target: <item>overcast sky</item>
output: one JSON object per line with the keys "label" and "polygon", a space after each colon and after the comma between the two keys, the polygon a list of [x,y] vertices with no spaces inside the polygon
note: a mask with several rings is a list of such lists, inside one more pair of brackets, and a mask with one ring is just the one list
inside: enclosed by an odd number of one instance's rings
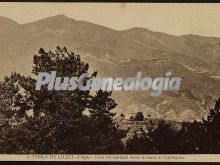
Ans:
{"label": "overcast sky", "polygon": [[208,36],[213,36],[220,37],[220,4],[150,4],[146,4],[142,3],[138,4],[130,3],[132,4],[112,3],[44,3],[0,3],[0,16],[4,16],[12,19],[21,24],[26,23],[51,16],[62,14],[77,20],[83,20],[106,26],[117,30],[121,30],[136,27],[143,27],[154,31],[163,32],[174,35],[193,34]]}

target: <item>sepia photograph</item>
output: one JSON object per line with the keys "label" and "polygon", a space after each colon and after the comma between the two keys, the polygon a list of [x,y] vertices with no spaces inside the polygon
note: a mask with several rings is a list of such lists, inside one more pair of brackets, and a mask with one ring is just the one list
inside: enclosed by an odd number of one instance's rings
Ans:
{"label": "sepia photograph", "polygon": [[130,161],[193,161],[220,161],[220,27],[220,4],[208,4],[142,3],[48,3],[44,2],[34,3],[17,2],[13,3],[0,2],[0,138],[0,160],[20,159],[35,160],[63,160]]}

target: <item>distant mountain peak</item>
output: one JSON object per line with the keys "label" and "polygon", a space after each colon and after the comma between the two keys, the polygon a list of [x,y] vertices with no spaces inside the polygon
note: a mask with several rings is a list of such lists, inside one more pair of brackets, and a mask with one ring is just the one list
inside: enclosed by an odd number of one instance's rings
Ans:
{"label": "distant mountain peak", "polygon": [[70,18],[65,15],[61,14],[57,15],[45,18],[46,19],[56,19],[67,20],[71,20],[69,19],[73,20],[75,19],[71,18]]}
{"label": "distant mountain peak", "polygon": [[48,17],[35,21],[28,23],[25,25],[31,24],[36,22],[40,23],[38,22],[54,22],[52,23],[58,22],[63,23],[61,22],[67,21],[65,22],[70,21],[72,22],[77,21],[75,19],[67,17],[67,16],[60,14],[61,15],[57,15],[49,17]]}
{"label": "distant mountain peak", "polygon": [[173,36],[175,35],[167,34],[162,32],[158,32],[150,30],[146,28],[140,27],[135,27],[125,30],[124,31],[124,32],[137,33],[144,33],[155,34],[159,34],[169,36]]}
{"label": "distant mountain peak", "polygon": [[59,14],[51,17],[55,17],[66,18],[69,18],[65,15],[63,14]]}
{"label": "distant mountain peak", "polygon": [[134,27],[132,28],[125,30],[128,31],[143,32],[147,32],[145,31],[149,32],[153,32],[145,28],[141,27]]}
{"label": "distant mountain peak", "polygon": [[23,25],[28,28],[28,27],[33,26],[37,26],[42,29],[43,27],[43,29],[47,27],[52,27],[56,29],[57,28],[64,26],[66,24],[71,24],[77,22],[77,21],[64,15],[57,15],[53,16],[42,19],[35,21],[34,21]]}
{"label": "distant mountain peak", "polygon": [[0,16],[0,22],[1,26],[3,24],[15,24],[20,25],[18,23],[11,19],[6,17]]}

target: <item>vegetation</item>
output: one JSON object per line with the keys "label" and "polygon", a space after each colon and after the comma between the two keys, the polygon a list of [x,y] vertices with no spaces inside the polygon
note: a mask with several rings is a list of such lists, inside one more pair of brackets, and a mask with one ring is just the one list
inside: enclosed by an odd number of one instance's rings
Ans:
{"label": "vegetation", "polygon": [[161,121],[158,125],[156,129],[152,129],[149,133],[142,134],[140,137],[136,135],[128,140],[125,150],[126,153],[134,153],[135,150],[139,153],[152,154],[158,153],[165,154],[215,154],[220,153],[220,99],[216,100],[215,108],[211,109],[206,120],[204,118],[202,122],[193,121],[195,122],[183,122],[182,125],[181,130],[176,130],[169,125],[171,124],[164,122],[166,121]]}
{"label": "vegetation", "polygon": [[[115,114],[111,112],[117,105],[111,97],[111,92],[102,91],[98,91],[94,94],[89,91],[82,91],[78,90],[70,91],[59,91],[47,90],[45,86],[39,91],[34,90],[36,82],[35,77],[40,72],[48,72],[56,70],[58,76],[67,75],[71,77],[77,77],[84,73],[88,73],[89,65],[81,60],[79,55],[75,55],[74,52],[70,52],[65,48],[58,48],[53,52],[47,52],[41,48],[38,54],[34,55],[32,75],[27,77],[17,73],[13,73],[0,82],[0,153],[11,154],[30,154],[68,154],[70,153],[85,154],[130,153],[135,154],[148,153],[152,154],[159,153],[163,154],[178,153],[220,153],[220,99],[217,100],[214,108],[210,110],[207,119],[203,119],[202,122],[183,122],[180,130],[173,129],[170,124],[163,120],[155,127],[146,132],[142,129],[134,133],[133,137],[129,138],[124,145],[121,140],[125,137],[127,132],[119,129],[113,121]],[[132,119],[134,121],[144,121],[144,115],[139,111]],[[84,111],[88,111],[90,115],[84,115]],[[96,76],[96,71],[92,76]],[[124,118],[123,113],[120,117]]]}
{"label": "vegetation", "polygon": [[144,116],[142,112],[137,112],[137,113],[134,118],[134,121],[143,121],[144,120]]}
{"label": "vegetation", "polygon": [[[0,137],[0,153],[36,153],[40,154],[53,153],[118,153],[122,146],[121,139],[123,134],[117,129],[112,119],[115,114],[109,112],[117,105],[111,97],[111,92],[99,91],[92,95],[89,91],[82,91],[78,90],[57,92],[52,90],[50,91],[44,88],[39,91],[34,90],[36,81],[33,77],[26,77],[16,73],[12,73],[11,76],[7,77],[0,84],[1,99],[0,102],[0,113],[2,117]],[[58,46],[55,52],[47,52],[43,49],[40,49],[38,54],[34,56],[32,73],[36,75],[40,72],[47,72],[56,70],[58,76],[66,75],[73,76],[79,76],[83,73],[88,73],[89,65],[81,61],[80,57],[72,52],[68,52],[66,48],[61,49]],[[83,115],[83,112],[89,108],[90,116]]]}

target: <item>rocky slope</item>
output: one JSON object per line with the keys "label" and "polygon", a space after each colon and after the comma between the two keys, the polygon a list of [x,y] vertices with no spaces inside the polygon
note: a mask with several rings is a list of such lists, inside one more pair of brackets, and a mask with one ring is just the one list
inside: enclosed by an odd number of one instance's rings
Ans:
{"label": "rocky slope", "polygon": [[208,110],[212,105],[215,98],[220,97],[220,38],[198,36],[194,35],[174,36],[163,33],[150,31],[143,28],[134,28],[122,31],[118,31],[91,23],[83,21],[77,21],[62,15],[52,17],[21,25],[7,18],[0,17],[0,66],[1,64],[0,77],[10,74],[13,70],[25,74],[30,73],[32,64],[32,58],[41,46],[47,50],[53,50],[56,46],[65,47],[81,55],[82,59],[89,62],[91,71],[97,69],[100,76],[117,77],[117,76],[126,77],[135,76],[138,71],[142,71],[145,76],[150,76],[154,77],[163,76],[167,71],[171,71],[174,75],[182,78],[180,93],[166,92],[159,97],[152,97],[146,92],[113,92],[113,96],[118,104],[117,110],[118,114],[123,113],[129,115],[133,112],[142,111],[146,116],[151,115],[155,117],[181,121],[186,120],[201,119],[201,117],[206,115]]}

